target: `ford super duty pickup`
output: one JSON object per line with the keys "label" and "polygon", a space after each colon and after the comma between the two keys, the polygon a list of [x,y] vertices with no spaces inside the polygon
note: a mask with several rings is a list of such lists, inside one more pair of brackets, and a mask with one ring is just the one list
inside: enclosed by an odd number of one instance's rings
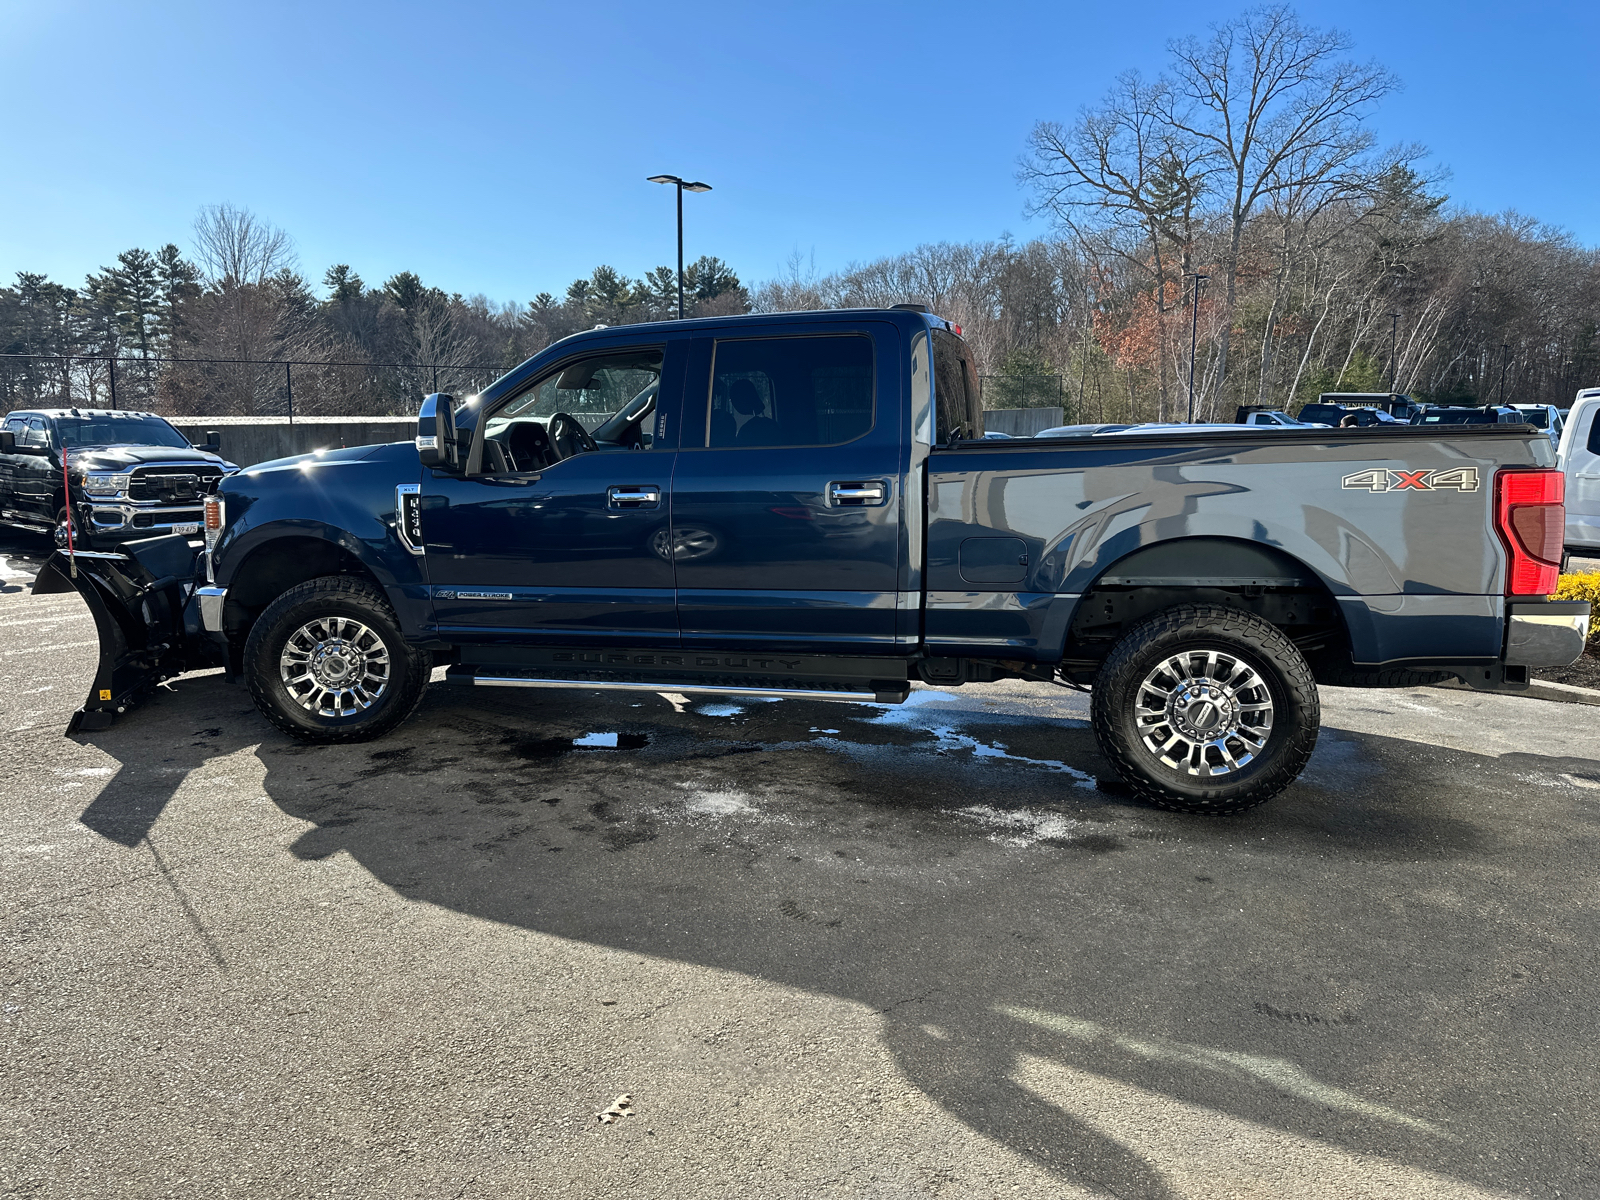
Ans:
{"label": "ford super duty pickup", "polygon": [[101,552],[57,551],[38,578],[36,591],[79,590],[95,614],[102,643],[100,671],[75,727],[104,725],[157,681],[197,667],[224,665],[273,724],[306,741],[353,741],[387,733],[414,711],[436,665],[458,686],[749,694],[875,703],[902,701],[915,681],[945,687],[1014,677],[1089,688],[1097,741],[1129,784],[1152,803],[1189,812],[1233,812],[1275,795],[1303,770],[1319,733],[1318,683],[1388,687],[1456,678],[1486,690],[1526,687],[1529,668],[1573,662],[1586,644],[1588,605],[1550,602],[1562,549],[1563,485],[1546,435],[1521,425],[1352,429],[1192,427],[987,441],[971,357],[954,326],[914,305],[891,309],[751,316],[598,329],[557,342],[473,397],[427,397],[413,442],[332,451],[262,464],[224,478],[206,501],[203,543],[172,534]]}

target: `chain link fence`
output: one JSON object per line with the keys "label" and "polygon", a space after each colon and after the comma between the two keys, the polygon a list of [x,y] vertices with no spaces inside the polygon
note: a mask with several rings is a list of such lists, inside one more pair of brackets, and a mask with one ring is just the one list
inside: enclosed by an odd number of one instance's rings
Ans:
{"label": "chain link fence", "polygon": [[1000,374],[979,376],[984,409],[1066,408],[1064,377],[1057,374]]}
{"label": "chain link fence", "polygon": [[233,359],[215,358],[0,354],[0,410],[47,407],[80,407],[150,411],[175,418],[193,415],[255,417],[370,416],[413,416],[426,393],[475,394],[515,364]]}

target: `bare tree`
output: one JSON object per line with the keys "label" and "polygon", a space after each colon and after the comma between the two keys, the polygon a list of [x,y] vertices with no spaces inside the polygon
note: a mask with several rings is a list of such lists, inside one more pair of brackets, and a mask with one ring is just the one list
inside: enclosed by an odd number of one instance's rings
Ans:
{"label": "bare tree", "polygon": [[218,286],[260,285],[284,269],[291,269],[297,264],[292,241],[286,232],[257,217],[248,210],[225,203],[203,207],[193,224],[197,256],[209,282]]}
{"label": "bare tree", "polygon": [[[1287,6],[1270,4],[1214,27],[1209,38],[1170,41],[1171,72],[1146,85],[1135,75],[1124,75],[1099,107],[1084,111],[1069,129],[1046,122],[1035,128],[1022,175],[1034,185],[1036,206],[1056,214],[1073,234],[1139,231],[1150,246],[1158,284],[1166,274],[1158,256],[1163,242],[1175,248],[1187,271],[1203,226],[1214,221],[1221,239],[1218,251],[1225,315],[1231,318],[1238,301],[1238,277],[1246,230],[1264,204],[1300,209],[1367,194],[1390,169],[1420,153],[1414,146],[1378,156],[1373,135],[1363,122],[1376,104],[1398,86],[1394,75],[1376,64],[1355,64],[1344,57],[1351,45],[1344,33],[1307,27]],[[1227,381],[1231,319],[1222,322],[1216,379]]]}

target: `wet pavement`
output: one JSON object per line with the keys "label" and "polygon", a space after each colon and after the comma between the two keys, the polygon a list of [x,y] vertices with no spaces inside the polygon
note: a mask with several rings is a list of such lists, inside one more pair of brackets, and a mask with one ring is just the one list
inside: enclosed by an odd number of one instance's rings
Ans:
{"label": "wet pavement", "polygon": [[[992,1196],[1582,1196],[1600,1193],[1595,1144],[1596,844],[1600,826],[1600,727],[1593,709],[1443,690],[1324,691],[1325,731],[1305,778],[1270,805],[1234,819],[1191,819],[1142,807],[1107,776],[1078,693],[1031,683],[917,691],[900,707],[567,692],[497,693],[437,686],[397,735],[359,747],[305,748],[274,732],[218,673],[187,677],[104,733],[60,736],[93,668],[92,626],[76,598],[10,591],[15,574],[0,579],[0,693],[9,767],[0,786],[0,899],[6,919],[0,997],[0,1193],[27,1196]],[[595,1120],[623,1093],[629,1115]],[[5,546],[8,571],[33,561]]]}
{"label": "wet pavement", "polygon": [[0,596],[26,591],[38,569],[51,552],[52,546],[48,536],[0,527]]}

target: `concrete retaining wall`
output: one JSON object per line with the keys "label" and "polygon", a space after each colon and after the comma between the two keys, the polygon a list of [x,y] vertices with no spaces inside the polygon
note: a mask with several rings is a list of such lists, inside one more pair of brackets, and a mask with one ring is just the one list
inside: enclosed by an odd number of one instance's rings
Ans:
{"label": "concrete retaining wall", "polygon": [[285,417],[185,417],[168,419],[193,443],[203,443],[211,429],[220,434],[222,456],[242,466],[251,466],[264,461],[326,449],[386,443],[413,439],[416,431],[416,417],[369,418],[351,417],[308,417],[291,422]]}
{"label": "concrete retaining wall", "polygon": [[984,409],[984,427],[987,432],[997,432],[1009,434],[1014,437],[1030,437],[1043,430],[1064,424],[1062,407],[1019,409]]}
{"label": "concrete retaining wall", "polygon": [[[285,417],[182,417],[168,419],[193,443],[205,443],[208,431],[219,432],[223,457],[243,467],[312,451],[413,440],[416,434],[416,417],[300,417],[292,423]],[[603,423],[610,414],[578,414],[579,421],[591,430]]]}

